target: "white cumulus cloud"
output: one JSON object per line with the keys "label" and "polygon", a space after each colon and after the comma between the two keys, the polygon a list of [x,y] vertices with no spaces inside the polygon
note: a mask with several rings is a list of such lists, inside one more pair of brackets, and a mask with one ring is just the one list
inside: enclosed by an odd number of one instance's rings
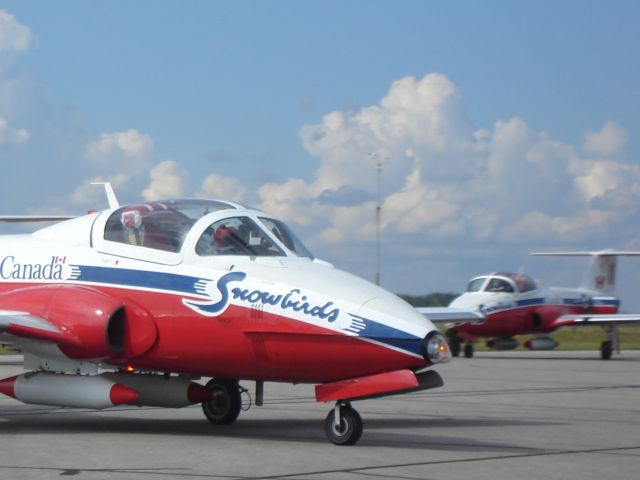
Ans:
{"label": "white cumulus cloud", "polygon": [[106,196],[104,187],[101,185],[95,185],[92,183],[101,183],[110,182],[116,194],[123,189],[131,179],[127,174],[118,173],[113,175],[105,176],[97,176],[84,180],[80,186],[75,189],[69,197],[69,201],[73,206],[86,207],[93,209],[97,209],[102,208],[102,205],[106,203]]}
{"label": "white cumulus cloud", "polygon": [[[383,161],[387,186],[394,189],[402,187],[405,178],[413,169],[416,160],[429,167],[433,176],[459,175],[458,167],[473,168],[469,156],[473,154],[469,139],[473,140],[471,127],[468,123],[463,111],[462,96],[455,86],[443,75],[433,73],[419,79],[407,77],[393,83],[387,95],[376,105],[363,108],[355,112],[331,112],[324,117],[321,124],[304,126],[301,131],[301,138],[306,149],[313,155],[322,158],[322,164],[318,170],[314,188],[319,191],[326,189],[334,190],[346,185],[369,190],[374,183],[369,175],[363,173],[373,171],[374,162]],[[376,152],[375,161],[368,155],[372,152]]]}
{"label": "white cumulus cloud", "polygon": [[23,128],[16,128],[12,127],[9,123],[4,117],[0,116],[0,147],[4,145],[17,144],[24,143],[29,139],[30,135],[28,130]]}
{"label": "white cumulus cloud", "polygon": [[225,177],[215,173],[207,176],[203,182],[201,191],[197,193],[197,197],[211,198],[241,202],[245,200],[246,194],[246,190],[237,179],[230,177]]}
{"label": "white cumulus cloud", "polygon": [[150,171],[149,176],[151,181],[149,185],[142,193],[143,198],[147,200],[155,200],[180,197],[184,195],[185,172],[179,166],[176,162],[168,160],[155,165]]}
{"label": "white cumulus cloud", "polygon": [[87,146],[85,154],[88,159],[100,163],[107,163],[114,159],[129,159],[133,160],[146,159],[150,153],[153,147],[153,141],[150,136],[142,133],[135,129],[130,129],[125,131],[101,134],[97,140],[93,141]]}
{"label": "white cumulus cloud", "polygon": [[610,156],[620,152],[626,144],[626,131],[616,123],[608,120],[600,131],[592,132],[590,131],[585,134],[585,139],[583,144],[583,148],[586,153],[596,155]]}
{"label": "white cumulus cloud", "polygon": [[11,14],[4,10],[0,10],[0,53],[5,52],[22,52],[28,49],[32,40],[32,35],[30,29],[22,24]]}
{"label": "white cumulus cloud", "polygon": [[[376,162],[382,162],[382,238],[388,244],[403,245],[404,254],[439,245],[447,248],[451,242],[489,242],[495,245],[520,244],[527,241],[578,242],[604,238],[612,232],[638,237],[631,227],[640,215],[640,167],[613,157],[623,148],[626,138],[625,129],[610,121],[598,132],[587,132],[582,149],[532,129],[523,118],[498,119],[492,128],[473,126],[464,113],[463,95],[451,81],[441,74],[429,74],[422,78],[407,77],[394,82],[379,103],[353,111],[336,111],[326,114],[318,124],[303,126],[300,135],[307,152],[319,158],[320,164],[312,181],[292,178],[285,182],[264,185],[258,192],[261,208],[296,223],[316,245],[341,246],[345,252],[364,241],[373,244],[375,233]],[[349,196],[350,203],[339,204],[346,191],[367,193]],[[598,154],[597,161],[581,153]]]}

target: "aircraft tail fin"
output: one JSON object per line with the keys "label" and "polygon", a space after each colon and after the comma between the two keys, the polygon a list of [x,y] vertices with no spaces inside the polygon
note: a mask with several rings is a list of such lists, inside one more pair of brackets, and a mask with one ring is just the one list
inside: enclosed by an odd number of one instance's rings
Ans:
{"label": "aircraft tail fin", "polygon": [[564,252],[533,252],[529,255],[540,256],[589,256],[593,258],[582,280],[580,287],[601,292],[605,294],[611,294],[615,289],[615,281],[617,258],[619,256],[640,256],[640,251],[625,251],[603,250],[602,251]]}
{"label": "aircraft tail fin", "polygon": [[91,185],[100,185],[104,186],[106,194],[110,209],[116,209],[120,207],[119,202],[117,198],[110,182],[91,182]]}

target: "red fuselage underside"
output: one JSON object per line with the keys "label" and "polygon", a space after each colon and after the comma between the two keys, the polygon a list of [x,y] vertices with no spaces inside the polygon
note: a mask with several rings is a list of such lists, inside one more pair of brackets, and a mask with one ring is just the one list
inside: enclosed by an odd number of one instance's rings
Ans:
{"label": "red fuselage underside", "polygon": [[[112,358],[107,362],[122,365],[131,365],[138,369],[190,374],[223,378],[280,381],[298,383],[315,383],[328,382],[402,369],[418,369],[427,365],[423,359],[379,344],[285,317],[231,305],[220,316],[208,317],[196,313],[182,304],[182,296],[166,293],[102,287],[91,287],[120,300],[125,305],[133,303],[147,311],[155,324],[158,332],[156,343],[145,353],[135,358]],[[24,284],[5,284],[0,284],[0,294],[28,286]],[[65,319],[47,319],[59,327],[64,327],[64,321],[82,321]]]}
{"label": "red fuselage underside", "polygon": [[551,326],[551,322],[562,315],[588,313],[588,309],[578,306],[561,305],[553,307],[554,314],[541,315],[537,312],[540,306],[529,306],[510,309],[488,314],[482,324],[467,324],[454,328],[459,335],[471,338],[480,337],[506,337],[543,332],[547,333],[555,330],[557,326]]}

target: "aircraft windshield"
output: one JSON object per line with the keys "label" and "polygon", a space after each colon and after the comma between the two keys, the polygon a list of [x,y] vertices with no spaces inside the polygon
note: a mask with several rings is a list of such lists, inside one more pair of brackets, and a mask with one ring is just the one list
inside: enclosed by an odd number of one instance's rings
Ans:
{"label": "aircraft windshield", "polygon": [[294,234],[285,223],[274,219],[261,217],[260,220],[265,226],[270,231],[285,245],[285,247],[299,257],[307,257],[312,259],[314,258],[312,254]]}
{"label": "aircraft windshield", "polygon": [[528,276],[523,274],[509,273],[500,273],[497,274],[506,277],[512,280],[515,284],[518,292],[522,293],[534,290],[536,290],[538,287],[536,283],[532,278]]}
{"label": "aircraft windshield", "polygon": [[239,216],[224,219],[214,223],[205,230],[196,244],[196,253],[201,256],[228,255],[269,256],[286,256],[283,250],[278,247],[254,221],[247,217]]}
{"label": "aircraft windshield", "polygon": [[466,291],[469,292],[479,292],[483,286],[486,280],[486,277],[478,277],[480,278],[475,278],[473,279],[468,283]]}
{"label": "aircraft windshield", "polygon": [[234,206],[221,202],[209,200],[175,200],[163,202],[152,202],[145,204],[126,206],[115,211],[106,222],[104,236],[106,240],[172,252],[178,252],[181,248],[186,235],[195,221],[207,214],[217,211],[236,208]]}
{"label": "aircraft windshield", "polygon": [[529,276],[522,274],[500,272],[489,276],[477,277],[471,280],[467,286],[466,292],[488,292],[523,293],[536,290],[538,287],[535,281]]}
{"label": "aircraft windshield", "polygon": [[511,283],[507,279],[495,277],[490,279],[490,280],[485,288],[485,291],[490,292],[498,292],[513,293],[514,289]]}

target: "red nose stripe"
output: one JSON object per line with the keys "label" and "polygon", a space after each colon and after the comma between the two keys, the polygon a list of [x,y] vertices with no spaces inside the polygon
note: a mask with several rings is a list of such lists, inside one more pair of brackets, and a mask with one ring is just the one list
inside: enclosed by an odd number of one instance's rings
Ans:
{"label": "red nose stripe", "polygon": [[192,403],[201,403],[210,400],[212,397],[212,391],[209,389],[199,384],[195,383],[191,383],[188,388],[187,393],[188,400]]}
{"label": "red nose stripe", "polygon": [[8,396],[15,398],[15,394],[14,387],[17,376],[12,377],[0,380],[0,392]]}
{"label": "red nose stripe", "polygon": [[115,384],[110,390],[110,399],[113,405],[132,404],[136,404],[138,400],[139,396],[138,392],[133,389],[119,384]]}

